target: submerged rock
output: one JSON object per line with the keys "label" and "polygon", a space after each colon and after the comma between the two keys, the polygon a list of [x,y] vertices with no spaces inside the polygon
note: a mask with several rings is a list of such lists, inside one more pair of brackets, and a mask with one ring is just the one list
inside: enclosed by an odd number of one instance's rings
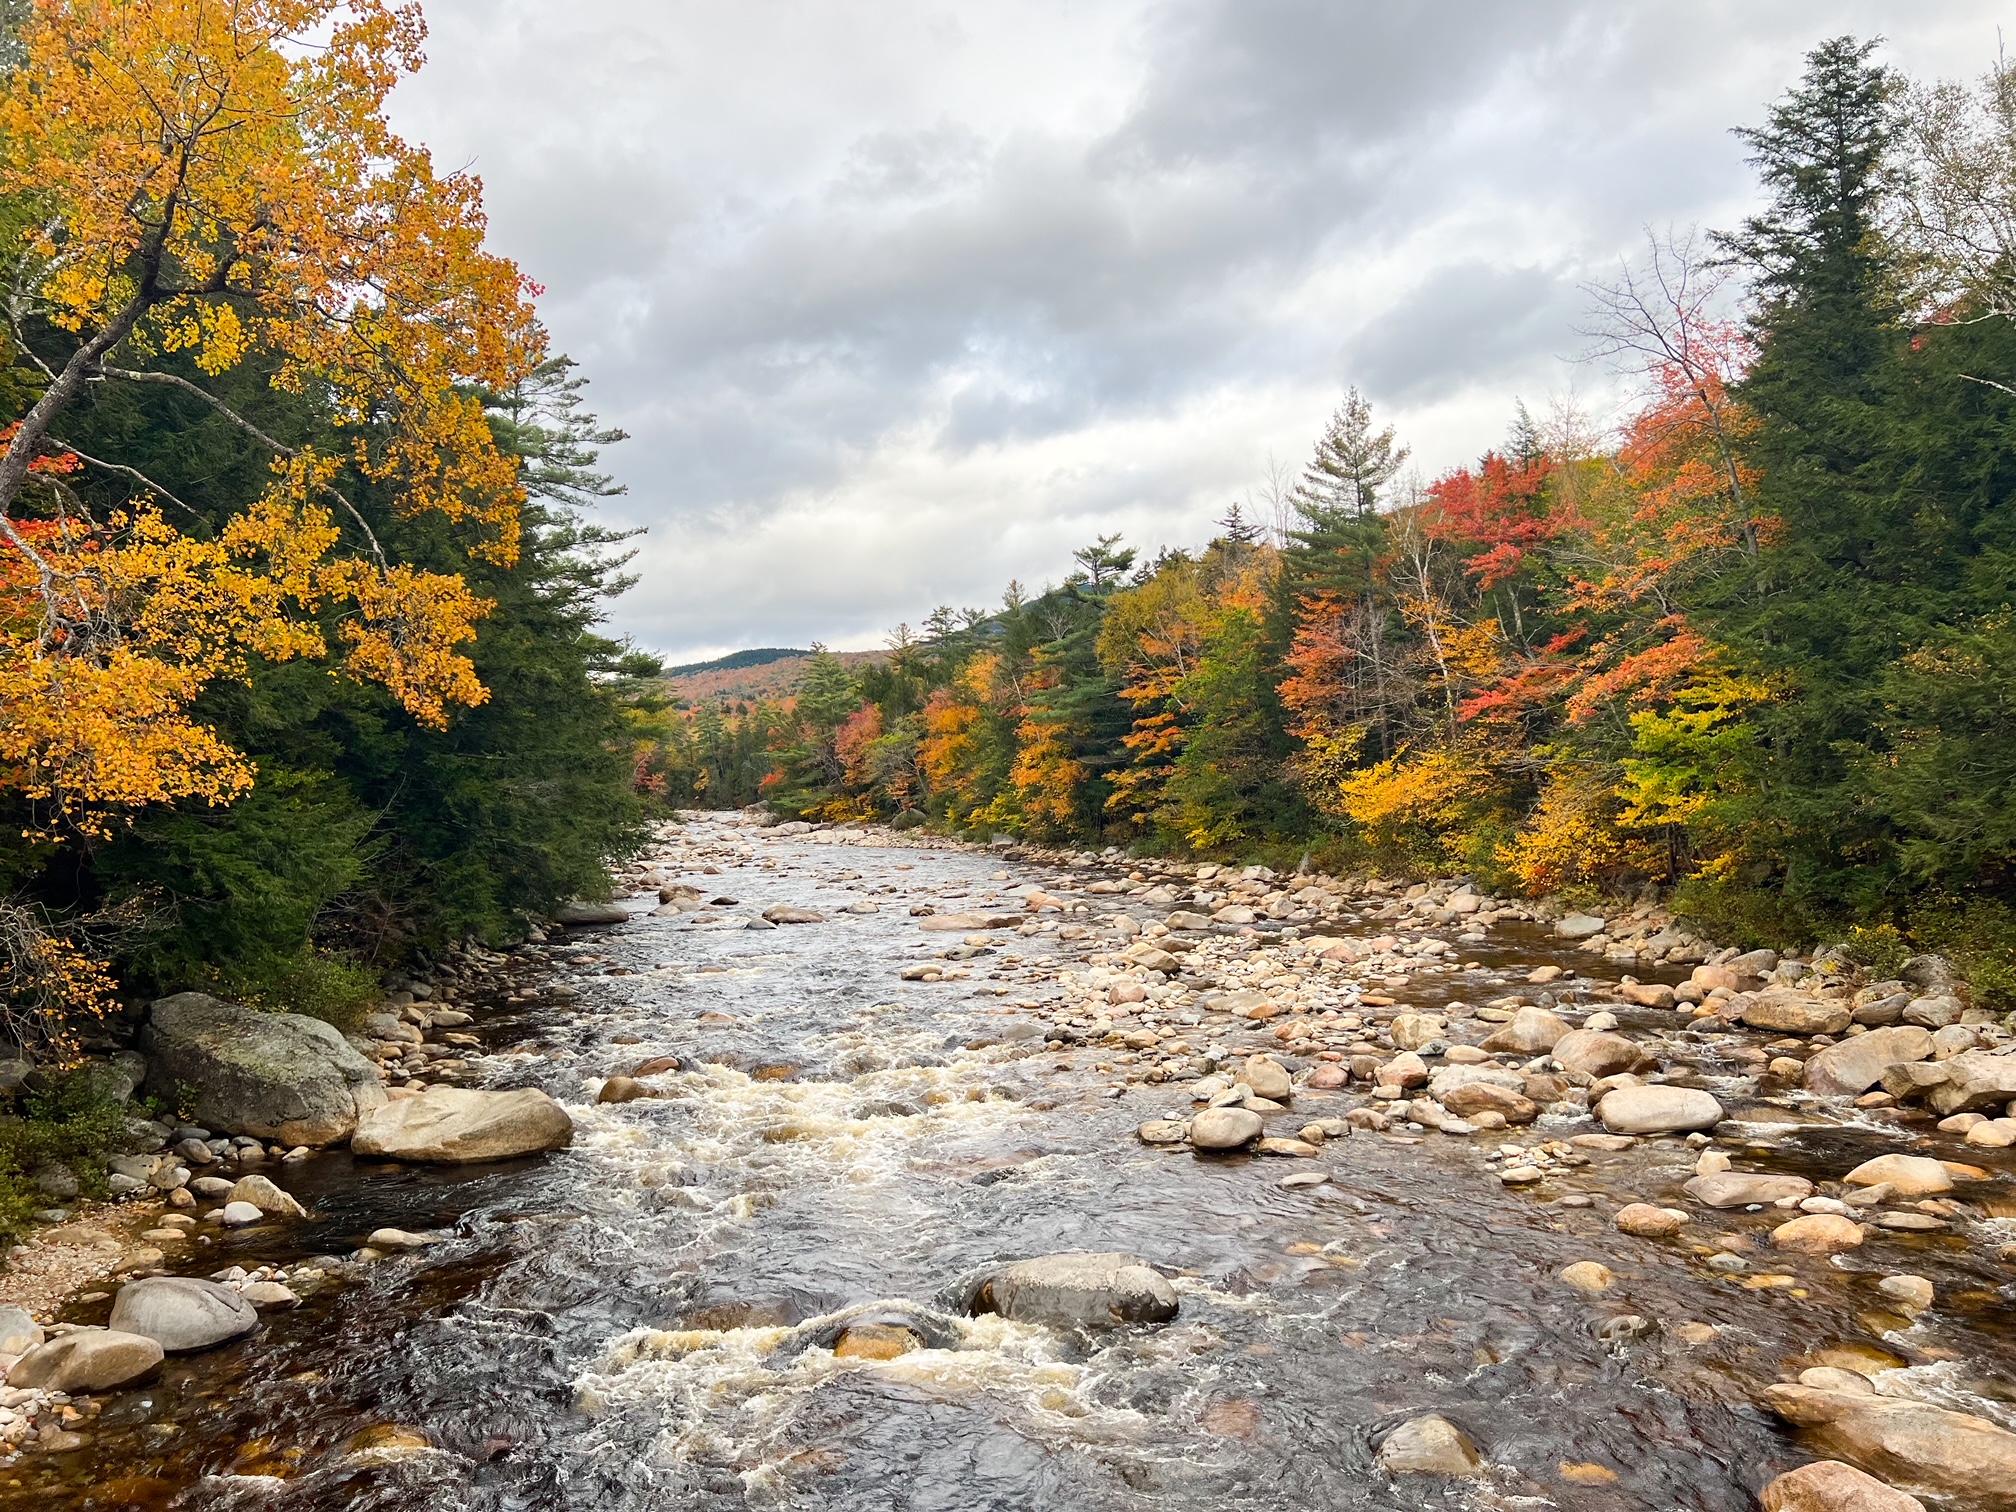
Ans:
{"label": "submerged rock", "polygon": [[1016,1321],[1071,1327],[1165,1322],[1176,1315],[1179,1301],[1167,1280],[1137,1256],[1118,1252],[1069,1252],[1022,1261],[1008,1267],[986,1282],[979,1293],[978,1310],[989,1310]]}
{"label": "submerged rock", "polygon": [[1686,1182],[1682,1189],[1687,1195],[1711,1207],[1722,1209],[1754,1205],[1770,1205],[1784,1200],[1801,1201],[1813,1195],[1813,1183],[1803,1178],[1790,1175],[1759,1174],[1722,1171],[1698,1175]]}
{"label": "submerged rock", "polygon": [[193,1114],[207,1127],[293,1145],[322,1145],[348,1138],[364,1115],[386,1103],[379,1072],[328,1023],[298,1015],[260,1012],[192,991],[155,1001],[141,1038],[149,1053],[148,1090],[172,1102],[193,1093]]}
{"label": "submerged rock", "polygon": [[1377,1455],[1380,1465],[1391,1474],[1425,1474],[1458,1477],[1474,1477],[1482,1472],[1482,1458],[1468,1436],[1442,1416],[1430,1414],[1407,1420],[1391,1432],[1379,1447]]}
{"label": "submerged rock", "polygon": [[351,1143],[354,1153],[422,1162],[463,1163],[499,1160],[568,1147],[574,1128],[566,1109],[539,1090],[483,1091],[435,1086],[415,1097],[388,1104],[366,1116]]}

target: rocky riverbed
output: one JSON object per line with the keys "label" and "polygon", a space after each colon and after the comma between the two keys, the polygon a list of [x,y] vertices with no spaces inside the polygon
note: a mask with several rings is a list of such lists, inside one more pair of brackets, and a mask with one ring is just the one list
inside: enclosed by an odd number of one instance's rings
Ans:
{"label": "rocky riverbed", "polygon": [[[1561,918],[1471,889],[953,846],[887,831],[703,817],[667,830],[615,906],[578,905],[547,937],[505,957],[473,949],[401,988],[353,1044],[285,1048],[323,1067],[315,1095],[276,1112],[258,1099],[210,1105],[258,1132],[166,1128],[121,1170],[122,1208],[70,1211],[52,1243],[15,1256],[25,1313],[0,1317],[0,1352],[18,1356],[0,1403],[0,1505],[198,1507],[1134,1506],[1880,1509],[2016,1507],[2014,1038],[1925,961],[1878,983],[1839,961],[1717,951],[1650,906]],[[156,1063],[177,1045],[230,1045],[201,1003],[158,1012]]]}

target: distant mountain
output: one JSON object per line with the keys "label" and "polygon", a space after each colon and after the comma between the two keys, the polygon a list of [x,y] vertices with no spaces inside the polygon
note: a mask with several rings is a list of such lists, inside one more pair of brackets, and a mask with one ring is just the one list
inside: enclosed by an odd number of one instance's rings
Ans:
{"label": "distant mountain", "polygon": [[[670,693],[689,704],[785,701],[796,695],[813,653],[809,649],[759,648],[735,652],[714,660],[669,668],[664,675]],[[886,653],[875,651],[834,653],[849,670],[882,660]]]}
{"label": "distant mountain", "polygon": [[772,648],[743,649],[709,661],[686,664],[666,669],[665,676],[675,678],[702,673],[732,671],[765,665],[789,658],[807,658],[813,653],[808,649]]}

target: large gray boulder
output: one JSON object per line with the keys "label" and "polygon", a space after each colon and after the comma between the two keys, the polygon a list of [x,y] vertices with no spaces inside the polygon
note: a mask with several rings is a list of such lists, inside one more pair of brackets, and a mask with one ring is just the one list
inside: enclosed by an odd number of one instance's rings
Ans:
{"label": "large gray boulder", "polygon": [[1017,1262],[991,1278],[981,1290],[980,1305],[1012,1320],[1067,1327],[1091,1327],[1164,1322],[1176,1315],[1179,1300],[1168,1282],[1140,1258],[1121,1252],[1068,1252]]}
{"label": "large gray boulder", "polygon": [[486,1091],[435,1086],[412,1098],[389,1102],[366,1115],[351,1142],[354,1153],[417,1162],[467,1163],[499,1160],[568,1147],[574,1127],[568,1112],[544,1092],[533,1089]]}
{"label": "large gray boulder", "polygon": [[1935,1048],[1931,1032],[1921,1027],[1900,1025],[1873,1029],[1821,1050],[1806,1061],[1803,1073],[1804,1086],[1819,1095],[1855,1097],[1878,1083],[1893,1066],[1931,1060]]}
{"label": "large gray boulder", "polygon": [[203,1127],[295,1145],[327,1145],[349,1137],[362,1115],[386,1100],[378,1071],[329,1024],[300,1015],[265,1013],[191,991],[155,1001],[141,1039],[149,1056],[148,1090],[172,1104],[193,1093],[193,1116]]}
{"label": "large gray boulder", "polygon": [[169,1353],[187,1353],[209,1349],[241,1337],[258,1327],[258,1312],[238,1291],[218,1283],[189,1277],[159,1276],[129,1282],[121,1289],[112,1306],[111,1329],[153,1340]]}

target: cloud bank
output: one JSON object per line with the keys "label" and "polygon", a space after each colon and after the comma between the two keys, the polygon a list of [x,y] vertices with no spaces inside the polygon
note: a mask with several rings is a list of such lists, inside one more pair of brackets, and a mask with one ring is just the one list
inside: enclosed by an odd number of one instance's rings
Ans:
{"label": "cloud bank", "polygon": [[1571,390],[1598,411],[1615,398],[1611,375],[1577,362],[1588,280],[1606,276],[1652,226],[1734,223],[1752,195],[1733,125],[1756,121],[1821,38],[1844,31],[1889,38],[1888,59],[1918,74],[1976,74],[1996,49],[1995,9],[1979,0],[1712,0],[1683,7],[1630,0],[1460,0],[1404,5],[1358,0],[1028,0],[1014,5],[663,0],[430,0],[430,67],[395,97],[400,129],[485,179],[494,241],[549,289],[541,305],[559,347],[581,360],[600,414],[632,435],[603,460],[631,489],[611,516],[646,527],[638,586],[616,606],[615,629],[680,658],[754,644],[868,645],[939,603],[990,604],[1009,578],[1040,585],[1093,535],[1119,530],[1138,545],[1195,543],[1275,459],[1298,466],[1346,383],[1361,386],[1431,472],[1468,459],[1504,435],[1516,395],[1538,410]]}

